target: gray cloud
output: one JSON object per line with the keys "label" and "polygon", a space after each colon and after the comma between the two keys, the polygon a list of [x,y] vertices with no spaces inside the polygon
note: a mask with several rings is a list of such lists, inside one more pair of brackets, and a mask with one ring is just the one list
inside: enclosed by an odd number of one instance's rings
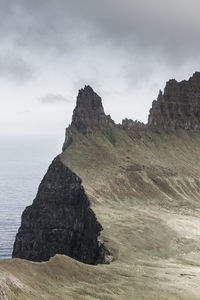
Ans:
{"label": "gray cloud", "polygon": [[23,110],[16,113],[20,116],[23,115],[27,115],[31,113],[31,111],[29,110]]}
{"label": "gray cloud", "polygon": [[23,83],[27,81],[28,81],[34,77],[34,70],[30,63],[24,60],[24,59],[12,52],[0,52],[0,76],[9,80],[11,80],[17,83]]}
{"label": "gray cloud", "polygon": [[42,97],[38,98],[40,102],[44,103],[45,104],[59,103],[63,103],[64,101],[64,103],[71,102],[71,101],[62,95],[60,94],[56,94],[48,93],[48,94]]}
{"label": "gray cloud", "polygon": [[[10,89],[4,86],[4,98],[7,97],[7,103],[19,98],[23,105],[38,106],[34,108],[38,119],[40,113],[42,122],[44,121],[43,110],[49,109],[49,113],[44,117],[49,118],[49,123],[52,124],[52,118],[58,115],[52,113],[54,106],[42,107],[40,103],[68,103],[68,98],[74,101],[77,94],[77,90],[86,84],[90,84],[102,96],[106,110],[117,120],[122,116],[145,120],[152,101],[157,95],[159,89],[163,89],[166,80],[173,78],[180,80],[188,77],[195,71],[200,69],[200,20],[199,16],[200,6],[200,1],[196,0],[147,0],[45,0],[8,0],[0,0],[0,81],[5,78],[21,84],[28,79],[30,83],[27,87]],[[54,105],[60,116],[63,112],[63,120],[72,118],[70,108],[65,115],[62,110],[62,105]],[[52,91],[52,87],[57,94],[44,94],[48,91]],[[38,95],[46,95],[39,100],[35,101]],[[33,130],[35,130],[35,118],[33,118]],[[16,107],[20,101],[16,101]]]}
{"label": "gray cloud", "polygon": [[164,62],[180,65],[187,60],[193,59],[195,55],[199,57],[198,47],[200,46],[200,21],[198,13],[200,9],[200,5],[199,1],[193,0],[188,1],[184,0],[167,1],[153,0],[123,0],[104,0],[100,1],[88,0],[76,0],[72,1],[68,0],[45,0],[41,1],[37,0],[33,1],[22,0],[17,2],[13,0],[10,1],[2,0],[0,6],[0,23],[1,36],[5,37],[9,33],[14,39],[16,44],[21,47],[31,47],[38,50],[46,48],[46,52],[53,49],[61,53],[66,53],[75,49],[81,51],[81,47],[92,45],[92,43],[113,43],[116,52],[120,49],[134,53],[139,53],[145,55],[150,52],[152,56],[161,56]]}
{"label": "gray cloud", "polygon": [[71,1],[57,0],[59,1],[49,0],[40,1],[38,0],[33,1],[21,0],[17,1],[13,0],[7,1],[1,0],[0,5],[0,37],[7,42],[10,38],[14,45],[22,49],[38,53],[44,51],[46,55],[50,51],[54,51],[58,53],[65,53],[72,50],[77,45],[76,36],[78,39],[78,44],[82,38],[81,39],[80,29],[86,29],[84,24],[87,23],[80,15],[76,9],[71,3]]}

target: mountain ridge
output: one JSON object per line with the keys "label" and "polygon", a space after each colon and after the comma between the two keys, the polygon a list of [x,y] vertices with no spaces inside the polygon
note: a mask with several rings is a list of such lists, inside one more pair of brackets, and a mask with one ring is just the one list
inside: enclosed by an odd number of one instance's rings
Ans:
{"label": "mountain ridge", "polygon": [[105,115],[101,97],[95,93],[91,86],[87,85],[82,89],[80,89],[77,98],[76,106],[73,112],[72,121],[68,128],[66,128],[65,139],[63,146],[63,151],[72,143],[72,132],[74,127],[85,136],[88,137],[94,131],[98,129],[105,130],[107,126],[112,123],[130,131],[137,136],[141,137],[141,133],[149,128],[172,129],[172,130],[180,128],[187,130],[189,129],[200,130],[200,72],[196,72],[187,80],[183,80],[179,82],[174,79],[170,79],[166,84],[164,90],[164,94],[160,89],[157,99],[152,102],[152,107],[149,112],[147,125],[139,121],[125,118],[123,119],[121,124],[115,124],[110,115]]}
{"label": "mountain ridge", "polygon": [[[188,300],[195,300],[199,299],[200,290],[199,286],[200,274],[199,232],[200,222],[199,216],[200,204],[199,198],[200,194],[200,133],[198,128],[187,128],[168,126],[168,118],[165,127],[160,126],[146,125],[139,122],[126,119],[120,124],[115,124],[101,109],[102,102],[97,98],[97,109],[99,113],[96,122],[93,118],[92,99],[97,96],[87,86],[86,90],[93,95],[89,101],[90,111],[75,109],[75,114],[78,118],[72,118],[72,124],[67,128],[68,136],[63,152],[58,156],[62,166],[80,178],[85,194],[90,202],[90,207],[104,230],[100,232],[99,239],[104,242],[104,246],[113,256],[111,264],[88,265],[67,256],[58,255],[43,263],[37,263],[16,259],[0,262],[2,293],[13,299],[25,299],[54,299],[58,298],[63,300],[67,297],[78,300],[102,299],[106,300],[145,299],[175,300],[179,299]],[[71,220],[73,225],[77,225],[77,217]],[[57,206],[52,213],[58,214]],[[24,269],[19,271],[22,264]],[[85,99],[82,94],[80,99]],[[9,285],[10,281],[14,283]]]}

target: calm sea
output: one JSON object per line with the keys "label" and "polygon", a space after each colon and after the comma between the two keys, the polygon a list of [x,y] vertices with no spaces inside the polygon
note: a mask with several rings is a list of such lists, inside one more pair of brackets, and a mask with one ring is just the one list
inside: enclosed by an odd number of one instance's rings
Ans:
{"label": "calm sea", "polygon": [[37,192],[38,186],[47,170],[48,166],[55,156],[61,152],[62,142],[59,138],[51,137],[38,137],[40,138],[26,137],[10,138],[0,137],[1,140],[0,145],[0,259],[10,258],[12,254],[12,250],[15,237],[21,221],[21,215],[25,207],[31,204]]}

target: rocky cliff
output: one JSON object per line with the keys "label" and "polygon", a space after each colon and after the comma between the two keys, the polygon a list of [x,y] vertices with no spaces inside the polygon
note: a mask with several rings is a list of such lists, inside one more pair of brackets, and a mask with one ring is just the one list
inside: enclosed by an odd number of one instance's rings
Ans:
{"label": "rocky cliff", "polygon": [[105,256],[107,252],[103,244],[98,241],[98,237],[102,229],[102,227],[97,220],[95,215],[90,208],[90,204],[79,177],[62,164],[59,157],[56,157],[50,166],[39,187],[37,195],[32,205],[25,209],[22,216],[22,221],[14,244],[13,257],[25,259],[33,261],[46,261],[56,254],[64,254],[82,262],[90,264],[105,263],[106,261]]}
{"label": "rocky cliff", "polygon": [[65,140],[63,147],[63,151],[70,145],[73,139],[73,130],[74,128],[82,134],[87,137],[91,134],[93,130],[97,129],[101,129],[105,127],[109,122],[113,122],[109,116],[105,115],[104,110],[102,103],[102,99],[98,96],[90,86],[85,86],[84,89],[79,90],[77,98],[76,106],[73,113],[71,125],[66,129]]}
{"label": "rocky cliff", "polygon": [[188,81],[184,80],[180,82],[178,82],[174,79],[168,81],[164,90],[164,93],[160,90],[157,100],[153,101],[152,106],[150,110],[148,121],[149,126],[164,128],[169,128],[174,129],[178,128],[189,129],[200,129],[200,72],[196,72]]}

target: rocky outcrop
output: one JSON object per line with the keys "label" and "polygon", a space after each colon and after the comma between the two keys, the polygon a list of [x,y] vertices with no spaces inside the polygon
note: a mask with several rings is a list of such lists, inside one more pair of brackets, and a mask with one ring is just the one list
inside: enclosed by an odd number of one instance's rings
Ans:
{"label": "rocky outcrop", "polygon": [[122,124],[119,124],[119,126],[123,128],[128,134],[130,137],[134,138],[141,139],[146,131],[147,131],[148,127],[143,123],[136,120],[137,121],[135,121],[131,119],[127,119],[127,118],[122,120]]}
{"label": "rocky outcrop", "polygon": [[64,151],[69,147],[73,140],[72,126],[70,125],[67,129],[66,127],[65,134],[65,138],[64,143],[62,149],[62,151]]}
{"label": "rocky outcrop", "polygon": [[76,106],[73,112],[72,122],[70,126],[66,129],[64,145],[63,146],[63,151],[70,145],[73,139],[73,127],[86,137],[88,137],[91,133],[97,129],[104,129],[109,122],[113,122],[109,116],[105,115],[104,110],[102,103],[102,99],[98,96],[90,86],[85,86],[84,89],[79,90],[77,98]]}
{"label": "rocky outcrop", "polygon": [[196,72],[188,81],[184,80],[180,82],[178,82],[174,79],[168,81],[164,90],[164,94],[160,90],[157,100],[153,101],[152,107],[150,111],[148,121],[148,125],[151,126],[163,128],[169,128],[174,129],[178,128],[189,129],[200,129],[200,72]]}
{"label": "rocky outcrop", "polygon": [[76,127],[82,134],[87,136],[88,134],[88,130],[91,128],[99,127],[106,124],[107,122],[107,118],[104,112],[104,111],[101,98],[96,94],[90,86],[85,86],[85,88],[80,90],[78,95],[77,100],[76,106],[73,113],[72,121],[72,125]]}
{"label": "rocky outcrop", "polygon": [[32,205],[27,207],[22,214],[21,226],[16,236],[13,251],[13,257],[25,259],[33,261],[46,261],[56,254],[64,254],[69,256],[84,263],[91,264],[106,263],[106,254],[108,254],[103,244],[98,241],[98,237],[102,229],[102,227],[96,218],[95,214],[90,208],[90,203],[81,184],[81,180],[73,172],[63,165],[57,156],[50,166],[39,187],[37,195]]}
{"label": "rocky outcrop", "polygon": [[125,118],[125,119],[122,120],[122,127],[123,129],[132,130],[137,130],[144,129],[144,130],[146,129],[146,125],[143,123],[136,120],[135,122],[134,120]]}

